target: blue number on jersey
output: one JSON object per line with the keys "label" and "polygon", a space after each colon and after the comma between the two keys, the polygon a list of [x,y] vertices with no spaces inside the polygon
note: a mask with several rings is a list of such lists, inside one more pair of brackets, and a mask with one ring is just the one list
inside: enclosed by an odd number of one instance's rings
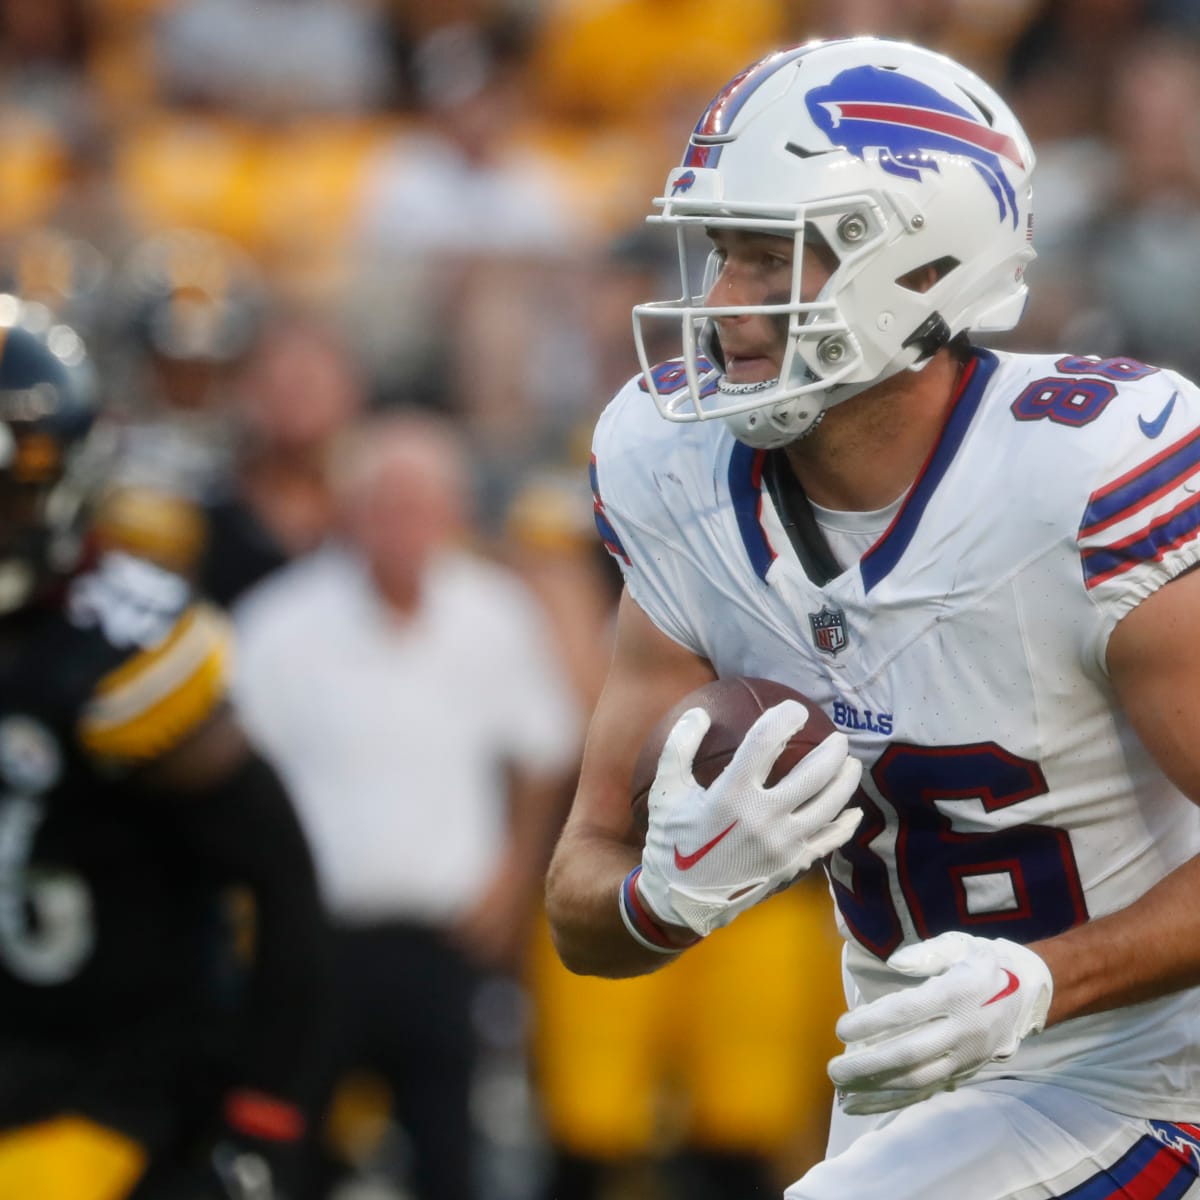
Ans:
{"label": "blue number on jersey", "polygon": [[[917,932],[923,939],[951,929],[1007,937],[1023,943],[1054,935],[1087,919],[1086,904],[1068,832],[1050,826],[1023,824],[985,832],[956,830],[946,802],[977,801],[989,813],[1008,808],[1048,791],[1039,765],[1014,755],[992,742],[950,747],[933,747],[896,743],[887,749],[872,769],[871,779],[897,817],[896,863],[901,892]],[[852,886],[833,880],[839,909],[858,942],[883,959],[901,944],[902,935],[883,861],[869,847],[885,826],[881,811],[861,789],[854,801],[867,813],[854,838],[842,852],[853,868]]]}
{"label": "blue number on jersey", "polygon": [[1073,426],[1085,425],[1098,418],[1117,393],[1116,382],[1137,380],[1154,373],[1159,369],[1128,358],[1094,359],[1068,355],[1054,363],[1061,375],[1043,378],[1028,385],[1012,404],[1012,412],[1019,421],[1049,419],[1058,424]]}

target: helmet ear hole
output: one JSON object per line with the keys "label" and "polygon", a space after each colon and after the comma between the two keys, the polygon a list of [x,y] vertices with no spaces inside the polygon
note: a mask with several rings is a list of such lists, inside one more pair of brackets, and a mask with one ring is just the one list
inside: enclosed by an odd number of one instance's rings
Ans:
{"label": "helmet ear hole", "polygon": [[909,271],[897,278],[895,282],[899,286],[913,292],[920,293],[926,292],[960,265],[960,261],[952,256],[944,256]]}
{"label": "helmet ear hole", "polygon": [[[818,260],[827,272],[831,273],[840,265],[841,257],[815,222],[807,221],[804,228],[803,239],[805,247],[814,251]],[[864,235],[867,227],[863,223]]]}

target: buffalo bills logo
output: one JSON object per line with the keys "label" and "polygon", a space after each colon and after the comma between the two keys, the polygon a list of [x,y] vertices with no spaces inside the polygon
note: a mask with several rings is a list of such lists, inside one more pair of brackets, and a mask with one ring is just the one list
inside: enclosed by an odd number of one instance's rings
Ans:
{"label": "buffalo bills logo", "polygon": [[696,181],[696,176],[694,171],[689,169],[677,177],[672,185],[671,194],[673,196],[686,192],[692,188]]}
{"label": "buffalo bills logo", "polygon": [[940,169],[929,156],[931,151],[969,157],[996,199],[1000,218],[1017,225],[1017,199],[1004,167],[1004,159],[1023,170],[1025,166],[1018,144],[1010,137],[994,129],[934,89],[900,73],[864,65],[841,72],[829,84],[810,90],[805,101],[813,120],[832,142],[863,160],[868,149],[878,150],[880,167],[894,175],[919,181],[921,171]]}

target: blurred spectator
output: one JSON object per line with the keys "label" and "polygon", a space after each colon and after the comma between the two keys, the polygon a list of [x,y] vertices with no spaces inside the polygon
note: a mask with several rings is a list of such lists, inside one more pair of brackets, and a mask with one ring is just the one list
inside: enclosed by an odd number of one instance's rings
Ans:
{"label": "blurred spectator", "polygon": [[1039,350],[1066,337],[1101,356],[1125,355],[1192,373],[1200,369],[1192,316],[1200,298],[1200,43],[1164,30],[1151,29],[1130,37],[1104,74],[1103,104],[1090,116],[1086,135],[1049,141],[1037,149],[1048,186],[1039,188],[1035,243],[1040,257],[1030,268],[1038,280],[1018,344]]}
{"label": "blurred spectator", "polygon": [[469,1095],[478,1062],[471,1008],[483,979],[491,972],[515,973],[521,965],[560,808],[564,775],[577,756],[578,710],[542,632],[533,600],[510,574],[465,552],[470,485],[466,461],[453,431],[432,416],[406,414],[367,424],[352,437],[337,468],[346,541],[292,565],[250,593],[235,610],[241,645],[237,698],[252,735],[294,787],[336,929],[339,1018],[330,1050],[331,1078],[357,1068],[372,1070],[388,1082],[397,1117],[412,1147],[411,1184],[420,1200],[463,1200],[477,1193]]}
{"label": "blurred spectator", "polygon": [[1090,133],[1102,128],[1111,73],[1129,45],[1147,25],[1150,0],[1042,0],[1010,50],[1006,84],[1015,112],[1030,123],[1026,130],[1036,149],[1043,142]]}
{"label": "blurred spectator", "polygon": [[1099,338],[1088,348],[1098,353],[1119,353],[1193,374],[1200,372],[1200,351],[1197,347],[1195,315],[1200,309],[1200,48],[1195,41],[1151,33],[1126,48],[1110,80],[1109,108],[1115,184],[1108,207],[1096,214],[1086,231],[1083,252],[1088,283],[1074,320],[1087,319]]}
{"label": "blurred spectator", "polygon": [[[110,131],[102,96],[93,87],[88,69],[99,31],[99,20],[86,0],[0,0],[0,196],[0,230],[16,234],[33,225],[54,222],[108,249],[108,224],[121,231],[125,226],[121,203],[108,187],[106,168]],[[85,213],[81,200],[86,194],[92,210]]]}
{"label": "blurred spectator", "polygon": [[229,241],[201,230],[167,230],[140,241],[117,267],[104,331],[110,348],[114,416],[119,425],[119,447],[113,477],[97,516],[97,532],[105,545],[136,551],[194,580],[206,536],[200,506],[230,470],[233,436],[231,418],[234,380],[258,341],[269,297],[257,265]]}
{"label": "blurred spectator", "polygon": [[[648,295],[671,295],[679,290],[678,244],[672,231],[641,223],[612,238],[595,259],[590,280],[587,330],[588,362],[595,376],[588,384],[588,404],[584,413],[588,437],[601,408],[639,368],[630,325],[630,311]],[[651,366],[678,352],[678,339],[665,321],[647,323],[645,351]]]}
{"label": "blurred spectator", "polygon": [[[192,226],[219,232],[250,251],[272,272],[272,289],[293,298],[330,303],[341,285],[345,236],[366,153],[380,137],[395,88],[383,17],[375,0],[273,0],[247,5],[234,0],[194,0],[163,5],[157,20],[144,22],[154,31],[138,62],[138,39],[125,36],[126,49],[109,55],[119,65],[123,53],[132,74],[151,74],[157,84],[151,95],[132,102],[126,95],[112,103],[125,119],[114,170],[141,222],[148,227]],[[120,69],[109,60],[103,64],[107,90],[120,91],[110,80]]]}
{"label": "blurred spectator", "polygon": [[95,22],[86,0],[0,0],[0,100],[7,105],[18,105],[43,117],[69,141],[77,130],[91,122],[89,90],[85,69],[95,30]]}
{"label": "blurred spectator", "polygon": [[260,115],[291,116],[324,112],[358,113],[380,106],[392,92],[389,58],[383,46],[383,26],[371,3],[340,0],[228,0],[190,0],[166,9],[157,29],[157,58],[160,86],[168,101]]}
{"label": "blurred spectator", "polygon": [[497,323],[520,322],[523,295],[530,293],[525,271],[566,255],[581,232],[551,159],[522,147],[516,137],[524,108],[519,70],[523,47],[501,31],[464,24],[443,26],[428,35],[414,51],[415,83],[424,118],[381,148],[367,168],[353,231],[354,281],[349,306],[385,401],[403,399],[449,410],[460,403],[469,410],[474,398],[455,391],[448,363],[461,305],[471,294],[482,269],[514,290],[510,302],[490,314]]}
{"label": "blurred spectator", "polygon": [[[580,485],[586,482],[585,468],[592,426],[606,402],[637,368],[630,323],[631,299],[678,288],[677,249],[673,235],[643,224],[596,245],[588,244],[555,269],[520,272],[477,270],[458,310],[452,372],[457,394],[470,398],[462,415],[472,441],[487,533],[498,534],[501,520],[515,501],[528,506],[526,483],[552,464],[573,464]],[[647,352],[658,362],[659,335],[668,342],[672,331],[665,321],[650,326]]]}
{"label": "blurred spectator", "polygon": [[1122,58],[1145,26],[1146,0],[1043,0],[1011,50],[1005,80],[1015,114],[1021,119],[1038,155],[1038,182],[1036,239],[1040,249],[1049,247],[1090,218],[1105,200],[1110,171],[1106,142],[1106,124],[1115,73]]}
{"label": "blurred spectator", "polygon": [[228,475],[216,481],[204,498],[205,541],[196,570],[199,588],[215,602],[228,607],[246,590],[287,561],[316,549],[335,529],[335,507],[329,479],[329,458],[336,440],[362,411],[367,401],[363,383],[343,341],[329,322],[316,316],[271,317],[241,375],[230,420],[234,431],[233,461]]}

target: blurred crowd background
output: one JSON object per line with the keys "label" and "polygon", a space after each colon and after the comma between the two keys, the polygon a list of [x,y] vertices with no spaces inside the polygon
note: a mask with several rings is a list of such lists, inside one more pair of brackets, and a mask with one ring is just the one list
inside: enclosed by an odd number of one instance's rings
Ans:
{"label": "blurred crowd background", "polygon": [[[237,618],[281,573],[346,532],[335,448],[385,415],[415,409],[444,421],[468,467],[454,477],[462,513],[453,534],[533,598],[540,632],[563,685],[574,739],[604,677],[616,580],[593,533],[587,466],[590,427],[610,395],[636,370],[628,310],[638,300],[676,295],[674,253],[642,221],[699,113],[724,81],[768,49],[813,37],[867,33],[911,39],[955,55],[1001,89],[1026,127],[1039,157],[1031,308],[1009,346],[1108,356],[1120,353],[1200,374],[1200,0],[153,0],[0,0],[0,291],[18,294],[83,335],[99,370],[116,449],[97,524],[104,539],[171,565]],[[820,1153],[830,1095],[823,1074],[841,1001],[827,898],[820,886],[796,888],[656,978],[616,984],[571,979],[553,960],[531,882],[503,932],[474,931],[486,980],[471,1033],[484,1047],[472,1095],[486,1200],[720,1198],[721,1163],[756,1162],[771,1181],[786,1182]],[[366,1071],[350,1083],[329,1134],[354,1170],[338,1195],[405,1196],[404,1141],[385,1088]],[[525,880],[533,882],[571,794],[568,768],[526,853]],[[354,689],[349,670],[329,687]]]}

